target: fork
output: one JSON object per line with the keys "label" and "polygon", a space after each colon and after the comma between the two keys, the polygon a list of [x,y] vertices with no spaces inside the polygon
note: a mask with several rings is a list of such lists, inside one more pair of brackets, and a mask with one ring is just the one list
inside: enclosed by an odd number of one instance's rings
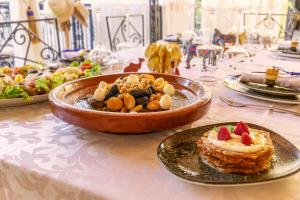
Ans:
{"label": "fork", "polygon": [[285,109],[273,107],[272,106],[268,106],[256,104],[247,104],[239,102],[229,99],[225,97],[220,96],[219,99],[223,102],[230,106],[235,107],[252,107],[268,109],[276,112],[285,113],[294,114],[292,115],[300,116],[300,113]]}

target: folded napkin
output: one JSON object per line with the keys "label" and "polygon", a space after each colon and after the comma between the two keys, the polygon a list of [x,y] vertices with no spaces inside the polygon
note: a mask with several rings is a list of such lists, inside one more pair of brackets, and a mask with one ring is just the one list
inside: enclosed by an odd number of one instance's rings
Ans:
{"label": "folded napkin", "polygon": [[293,41],[290,40],[288,41],[279,41],[278,44],[277,43],[279,49],[289,49],[291,46],[291,42]]}
{"label": "folded napkin", "polygon": [[[292,76],[281,76],[279,75],[275,81],[275,84],[278,86],[287,88],[292,89],[298,91],[300,91],[300,77]],[[266,82],[266,75],[262,73],[263,74],[249,73],[242,73],[240,79],[241,82],[246,82],[246,83],[250,82],[254,83],[265,84]]]}

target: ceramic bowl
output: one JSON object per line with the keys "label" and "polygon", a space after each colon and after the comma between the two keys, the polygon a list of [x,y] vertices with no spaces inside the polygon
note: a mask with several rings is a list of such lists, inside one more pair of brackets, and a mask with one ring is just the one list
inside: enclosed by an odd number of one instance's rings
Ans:
{"label": "ceramic bowl", "polygon": [[84,128],[97,130],[102,132],[117,133],[122,134],[126,133],[135,134],[161,131],[185,125],[201,118],[208,110],[212,96],[211,91],[205,86],[195,81],[182,77],[171,75],[150,73],[156,78],[161,77],[163,78],[175,87],[176,91],[182,95],[188,100],[186,105],[172,110],[155,112],[133,113],[107,112],[78,107],[74,105],[77,99],[81,98],[93,93],[100,81],[104,81],[112,84],[117,78],[128,74],[124,73],[122,74],[112,74],[78,80],[66,83],[56,88],[49,94],[50,106],[51,110],[55,116],[68,123],[79,126]]}

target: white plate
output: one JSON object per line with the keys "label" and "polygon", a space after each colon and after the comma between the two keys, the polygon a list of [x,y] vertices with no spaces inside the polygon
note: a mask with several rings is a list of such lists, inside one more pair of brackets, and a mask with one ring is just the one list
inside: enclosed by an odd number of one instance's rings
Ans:
{"label": "white plate", "polygon": [[239,75],[235,75],[237,76],[229,76],[224,80],[224,84],[226,87],[235,91],[242,95],[247,96],[253,98],[262,100],[272,102],[287,104],[300,104],[300,95],[298,95],[292,98],[288,97],[286,97],[274,96],[257,92],[254,91],[240,84],[238,80],[239,79]]}
{"label": "white plate", "polygon": [[300,59],[300,55],[298,54],[292,54],[288,53],[278,52],[278,56],[285,57],[289,58]]}
{"label": "white plate", "polygon": [[33,104],[43,102],[48,100],[48,94],[42,94],[44,95],[40,95],[32,96],[32,99],[28,101],[25,101],[21,98],[2,99],[0,99],[0,107],[4,107],[19,106]]}

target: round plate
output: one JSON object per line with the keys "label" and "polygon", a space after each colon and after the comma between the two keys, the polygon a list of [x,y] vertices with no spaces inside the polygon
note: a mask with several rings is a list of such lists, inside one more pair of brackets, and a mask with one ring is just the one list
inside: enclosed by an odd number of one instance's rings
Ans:
{"label": "round plate", "polygon": [[185,96],[188,101],[188,105],[172,110],[155,112],[137,113],[131,113],[109,112],[93,110],[74,106],[75,102],[79,99],[93,93],[100,81],[104,81],[112,84],[117,78],[128,74],[122,74],[112,74],[78,80],[63,84],[52,91],[49,96],[51,112],[59,118],[68,123],[83,127],[85,128],[98,130],[103,132],[120,133],[140,133],[155,132],[177,127],[190,123],[199,119],[206,113],[209,107],[212,95],[210,90],[206,86],[192,80],[177,76],[171,75],[150,73],[156,78],[161,77],[163,78],[175,87],[176,91]]}
{"label": "round plate", "polygon": [[5,107],[20,106],[24,105],[33,104],[45,101],[49,100],[48,99],[48,94],[42,94],[44,95],[40,95],[32,96],[32,99],[28,101],[25,101],[21,98],[16,98],[4,99],[0,99],[0,107]]}
{"label": "round plate", "polygon": [[277,159],[272,161],[271,167],[268,171],[254,175],[234,174],[228,174],[220,172],[204,163],[199,157],[196,143],[203,135],[206,132],[217,126],[228,125],[236,125],[238,122],[228,122],[209,125],[187,130],[173,135],[162,141],[158,147],[157,154],[161,165],[175,176],[191,183],[202,185],[215,186],[240,186],[258,184],[275,181],[289,176],[296,173],[300,170],[300,152],[294,145],[278,134],[272,131],[260,126],[248,123],[248,126],[252,128],[264,130],[269,132],[275,148],[274,157]]}
{"label": "round plate", "polygon": [[277,96],[266,94],[252,90],[240,84],[239,79],[240,75],[236,75],[232,76],[228,76],[224,81],[224,85],[230,89],[231,89],[241,94],[242,95],[258,99],[272,102],[288,104],[300,104],[300,95],[294,96]]}
{"label": "round plate", "polygon": [[282,57],[292,58],[299,59],[300,59],[300,54],[298,53],[299,54],[295,53],[291,53],[283,52],[278,52],[278,55]]}
{"label": "round plate", "polygon": [[238,82],[245,87],[246,87],[252,90],[262,93],[279,96],[295,96],[300,95],[300,92],[298,92],[294,90],[277,86],[276,85],[272,86],[269,86],[265,84],[254,83],[248,82],[250,83],[245,83],[240,81],[240,78],[238,78]]}

